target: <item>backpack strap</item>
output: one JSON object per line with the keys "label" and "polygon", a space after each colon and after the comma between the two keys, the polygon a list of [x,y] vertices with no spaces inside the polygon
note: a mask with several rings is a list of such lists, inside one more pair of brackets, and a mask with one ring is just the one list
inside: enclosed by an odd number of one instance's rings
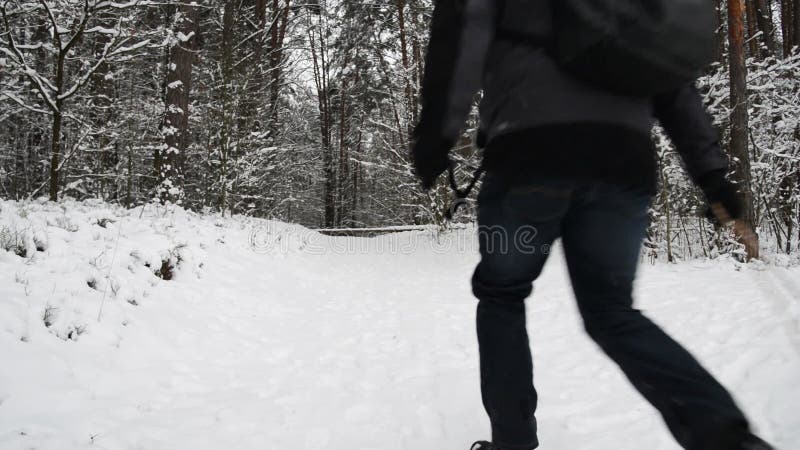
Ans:
{"label": "backpack strap", "polygon": [[498,7],[495,36],[495,39],[509,42],[513,44],[518,44],[533,47],[550,49],[554,46],[553,37],[537,36],[517,30],[510,29],[505,22],[508,6],[508,2],[513,0],[498,0]]}
{"label": "backpack strap", "polygon": [[462,205],[466,203],[466,200],[485,171],[482,165],[475,170],[472,179],[465,189],[460,189],[455,178],[454,167],[452,163],[448,168],[448,177],[450,186],[454,192],[456,197],[454,200],[445,212],[445,217],[448,221],[452,220],[455,214]]}

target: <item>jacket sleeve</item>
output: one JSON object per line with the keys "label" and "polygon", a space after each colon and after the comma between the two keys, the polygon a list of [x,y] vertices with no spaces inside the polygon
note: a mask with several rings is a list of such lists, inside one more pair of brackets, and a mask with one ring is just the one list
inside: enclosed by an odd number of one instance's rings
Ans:
{"label": "jacket sleeve", "polygon": [[683,161],[690,176],[696,183],[705,175],[711,172],[728,169],[729,160],[720,148],[718,133],[702,103],[702,98],[693,83],[673,92],[656,96],[654,103],[654,111],[656,117],[674,144]]}
{"label": "jacket sleeve", "polygon": [[414,140],[427,142],[426,151],[448,151],[457,140],[471,106],[475,94],[480,90],[488,51],[495,34],[497,0],[436,0],[432,21],[430,39],[425,60],[425,69],[421,92],[422,107],[419,121],[414,132]]}

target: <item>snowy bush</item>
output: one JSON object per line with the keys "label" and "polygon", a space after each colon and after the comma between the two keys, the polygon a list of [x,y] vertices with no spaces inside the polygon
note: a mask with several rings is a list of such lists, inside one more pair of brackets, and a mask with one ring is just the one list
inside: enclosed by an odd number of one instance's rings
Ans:
{"label": "snowy bush", "polygon": [[17,256],[24,257],[28,256],[30,247],[29,242],[29,234],[25,230],[21,230],[15,227],[0,225],[0,248],[6,251],[16,254]]}

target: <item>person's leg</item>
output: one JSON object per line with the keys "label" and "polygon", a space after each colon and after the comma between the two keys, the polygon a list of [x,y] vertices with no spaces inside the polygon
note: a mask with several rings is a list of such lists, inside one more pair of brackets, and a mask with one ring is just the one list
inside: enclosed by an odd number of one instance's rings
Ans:
{"label": "person's leg", "polygon": [[609,185],[597,184],[576,192],[571,208],[564,221],[562,234],[565,253],[574,290],[587,332],[618,365],[640,393],[659,410],[677,441],[687,450],[736,450],[748,431],[747,421],[727,391],[683,348],[633,306],[632,291],[635,274],[648,221],[649,196]]}
{"label": "person's leg", "polygon": [[569,188],[549,183],[508,188],[501,180],[488,176],[479,197],[479,236],[481,260],[472,278],[473,292],[479,300],[477,311],[477,329],[480,353],[481,384],[483,403],[490,418],[494,445],[504,449],[532,449],[538,447],[534,414],[538,398],[532,382],[532,362],[526,326],[524,301],[531,293],[533,281],[538,277],[546,260],[550,245],[558,235],[563,214],[568,210]]}

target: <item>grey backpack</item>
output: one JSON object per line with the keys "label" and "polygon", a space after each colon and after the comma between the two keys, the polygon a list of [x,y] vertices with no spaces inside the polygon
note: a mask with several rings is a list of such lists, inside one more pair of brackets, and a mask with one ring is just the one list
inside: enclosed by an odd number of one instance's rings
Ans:
{"label": "grey backpack", "polygon": [[[500,37],[522,40],[545,47],[559,64],[576,77],[609,90],[629,95],[648,96],[671,90],[694,80],[715,57],[715,29],[716,17],[714,1],[707,0],[551,0],[554,29],[552,35],[547,37],[523,36],[511,30],[504,30],[501,23],[498,33]],[[523,4],[532,0],[503,0]]]}

